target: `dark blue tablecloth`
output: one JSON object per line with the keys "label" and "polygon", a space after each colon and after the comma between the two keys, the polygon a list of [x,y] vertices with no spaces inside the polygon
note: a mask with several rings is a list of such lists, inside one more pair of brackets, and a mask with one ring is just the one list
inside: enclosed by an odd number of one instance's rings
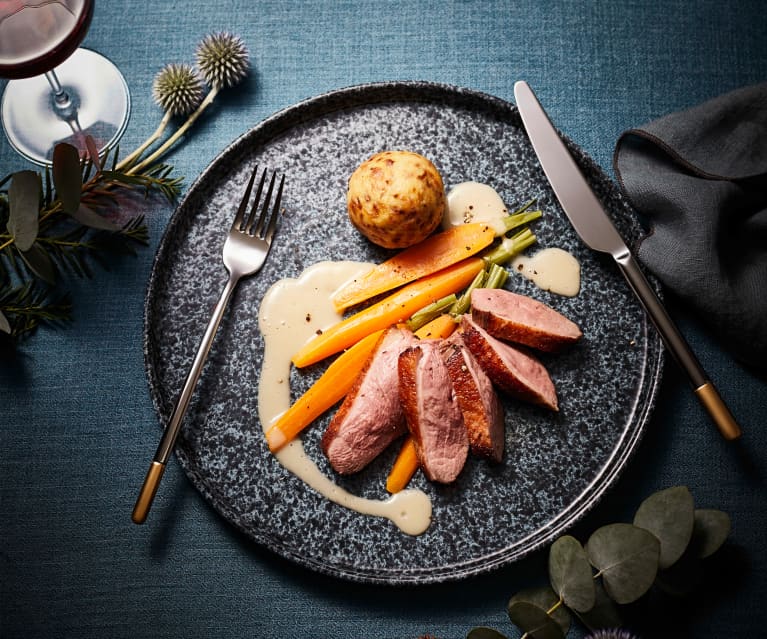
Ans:
{"label": "dark blue tablecloth", "polygon": [[[117,258],[110,271],[97,271],[93,280],[71,280],[75,321],[61,330],[43,329],[22,345],[14,360],[0,363],[0,637],[329,637],[414,638],[427,633],[443,638],[461,638],[475,625],[493,625],[512,637],[519,636],[506,617],[505,602],[520,588],[544,582],[546,555],[543,551],[500,571],[460,583],[405,589],[359,586],[313,574],[253,545],[220,519],[193,489],[175,462],[171,462],[148,525],[133,526],[129,513],[160,434],[146,384],[142,351],[142,318],[146,286],[156,246],[173,208],[150,201],[145,207],[152,243],[135,258]],[[188,184],[229,142],[275,111],[322,92],[363,82],[418,79],[461,85],[512,101],[515,80],[529,80],[558,125],[610,173],[613,147],[621,131],[767,77],[767,22],[762,1],[562,2],[527,0],[516,2],[285,2],[281,0],[166,3],[99,1],[85,46],[106,54],[121,68],[131,89],[134,110],[122,146],[130,150],[153,130],[161,114],[150,98],[153,75],[167,62],[191,61],[195,44],[209,32],[225,29],[243,36],[255,69],[244,87],[224,93],[169,159]],[[658,404],[640,449],[619,481],[574,533],[582,537],[599,525],[628,518],[644,496],[676,483],[689,485],[699,505],[726,510],[732,516],[733,532],[702,592],[689,601],[655,601],[646,614],[657,637],[759,637],[766,627],[767,565],[764,541],[767,452],[767,383],[737,363],[672,297],[667,305],[744,427],[743,440],[727,444],[715,431],[674,365],[668,364]],[[0,175],[29,166],[1,139]]]}

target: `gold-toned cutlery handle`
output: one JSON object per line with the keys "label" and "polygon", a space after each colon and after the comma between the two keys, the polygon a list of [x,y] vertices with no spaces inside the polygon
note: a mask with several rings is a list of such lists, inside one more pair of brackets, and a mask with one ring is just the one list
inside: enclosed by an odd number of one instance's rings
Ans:
{"label": "gold-toned cutlery handle", "polygon": [[721,433],[728,440],[737,439],[741,434],[741,430],[734,417],[721,397],[713,384],[709,381],[695,389],[695,393],[701,403],[710,415]]}
{"label": "gold-toned cutlery handle", "polygon": [[157,461],[153,461],[150,466],[133,510],[132,517],[132,521],[137,524],[142,524],[145,522],[159,486],[160,482],[165,470],[165,464]]}
{"label": "gold-toned cutlery handle", "polygon": [[687,375],[693,389],[722,436],[729,440],[737,439],[741,433],[740,427],[704,370],[687,342],[652,289],[630,252],[626,249],[623,253],[614,257],[631,287],[658,331],[668,351]]}
{"label": "gold-toned cutlery handle", "polygon": [[173,412],[161,438],[158,448],[141,489],[132,516],[132,522],[142,524],[146,519],[167,463],[171,455],[181,428],[182,421],[210,350],[216,332],[223,316],[229,300],[240,276],[230,273],[227,283],[213,312]]}

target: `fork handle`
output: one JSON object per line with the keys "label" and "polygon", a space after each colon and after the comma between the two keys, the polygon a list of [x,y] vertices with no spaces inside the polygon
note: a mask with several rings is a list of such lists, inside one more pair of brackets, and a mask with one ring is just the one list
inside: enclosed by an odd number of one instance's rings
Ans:
{"label": "fork handle", "polygon": [[137,524],[143,524],[147,517],[166,467],[166,465],[156,461],[153,461],[150,466],[136,502],[132,515],[132,521]]}
{"label": "fork handle", "polygon": [[132,520],[139,525],[145,521],[155,496],[166,465],[172,452],[180,430],[181,424],[209,353],[215,335],[223,317],[224,312],[239,279],[238,275],[230,273],[227,283],[213,312],[169,422],[165,429],[133,510]]}

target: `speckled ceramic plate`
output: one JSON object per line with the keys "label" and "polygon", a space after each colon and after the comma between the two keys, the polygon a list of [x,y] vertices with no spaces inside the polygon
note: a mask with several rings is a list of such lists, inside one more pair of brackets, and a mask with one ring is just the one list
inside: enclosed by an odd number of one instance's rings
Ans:
{"label": "speckled ceramic plate", "polygon": [[[560,209],[532,151],[513,104],[462,88],[417,82],[366,85],[340,90],[297,104],[265,120],[225,149],[194,183],[170,221],[159,248],[148,291],[145,321],[146,364],[152,397],[162,424],[166,423],[226,275],[220,259],[223,241],[247,175],[256,162],[286,173],[285,214],[269,259],[259,275],[241,284],[220,329],[179,438],[177,456],[191,481],[221,516],[258,543],[315,571],[357,581],[400,584],[455,580],[508,564],[559,536],[597,502],[632,456],[654,404],[662,366],[662,345],[615,267],[582,246]],[[380,260],[386,253],[372,248],[348,223],[344,206],[347,179],[359,162],[382,149],[411,149],[429,157],[441,171],[447,187],[469,179],[494,185],[510,208],[536,196],[545,216],[534,224],[540,247],[561,246],[581,259],[583,291],[573,299],[545,293],[516,275],[507,286],[551,304],[580,324],[585,338],[563,354],[543,358],[557,387],[561,411],[557,414],[506,400],[507,427],[505,459],[497,466],[471,457],[458,480],[450,486],[430,485],[419,472],[413,483],[433,498],[433,522],[428,530],[417,538],[403,534],[388,520],[360,515],[324,500],[283,468],[267,450],[257,415],[257,394],[263,346],[257,323],[258,305],[268,287],[280,277],[295,277],[317,260]],[[582,151],[568,142],[596,192],[606,203],[624,237],[635,240],[640,230],[614,185]],[[360,475],[337,480],[352,493],[373,498],[385,498],[385,476],[396,453],[396,444]],[[333,474],[318,449],[323,421],[304,434],[306,450],[328,474]],[[293,377],[298,392],[321,371],[317,367]]]}

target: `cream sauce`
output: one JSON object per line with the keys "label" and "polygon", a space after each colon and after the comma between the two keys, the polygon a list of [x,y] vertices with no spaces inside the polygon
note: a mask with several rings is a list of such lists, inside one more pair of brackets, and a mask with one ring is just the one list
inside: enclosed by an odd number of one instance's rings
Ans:
{"label": "cream sauce", "polygon": [[447,194],[447,205],[445,214],[443,218],[443,228],[447,229],[461,224],[475,222],[485,222],[495,229],[497,235],[502,234],[505,229],[502,223],[503,218],[509,215],[507,208],[498,193],[490,186],[483,183],[469,181],[455,185]]}
{"label": "cream sauce", "polygon": [[542,289],[560,295],[572,297],[578,295],[580,288],[580,264],[577,259],[568,252],[559,248],[547,248],[539,251],[530,257],[524,256],[519,256],[512,261],[511,270],[521,274]]}
{"label": "cream sauce", "polygon": [[[332,293],[342,285],[370,268],[370,264],[355,262],[321,262],[310,267],[297,279],[285,279],[274,283],[262,300],[259,312],[259,326],[264,338],[264,354],[258,394],[259,417],[265,432],[290,405],[290,368],[292,355],[319,330],[325,329],[341,319],[330,301]],[[338,486],[332,479],[324,475],[306,453],[302,441],[298,437],[275,454],[279,462],[313,489],[335,503],[363,514],[388,518],[404,532],[411,535],[424,533],[430,524],[432,508],[430,499],[423,491],[414,489],[404,490],[384,500],[366,499],[352,494]]]}

